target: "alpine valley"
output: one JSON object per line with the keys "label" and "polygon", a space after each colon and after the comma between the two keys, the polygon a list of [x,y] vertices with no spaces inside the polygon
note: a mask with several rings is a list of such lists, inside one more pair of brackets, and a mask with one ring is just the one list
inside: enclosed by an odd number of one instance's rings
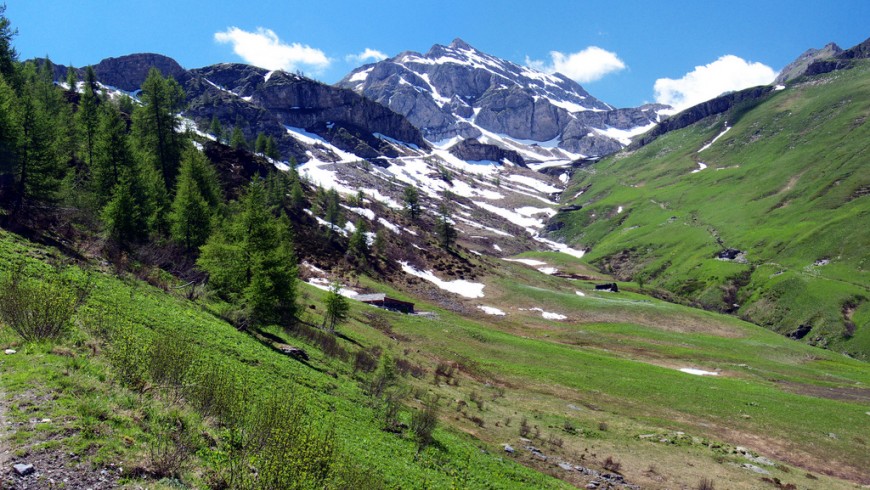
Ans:
{"label": "alpine valley", "polygon": [[770,85],[728,93],[680,112],[660,104],[617,109],[563,75],[545,73],[492,56],[458,39],[424,53],[408,52],[355,69],[333,86],[297,74],[229,63],[189,69],[160,54],[133,54],[103,60],[90,67],[67,67],[42,59],[20,62],[8,48],[0,65],[0,342],[6,353],[0,363],[0,486],[7,488],[352,488],[844,489],[870,486],[870,73],[870,40],[846,50],[833,44],[803,53]]}

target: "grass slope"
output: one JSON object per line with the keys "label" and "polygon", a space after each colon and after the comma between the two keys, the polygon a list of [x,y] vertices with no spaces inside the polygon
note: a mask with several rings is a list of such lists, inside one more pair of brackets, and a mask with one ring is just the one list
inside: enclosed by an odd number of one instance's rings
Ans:
{"label": "grass slope", "polygon": [[[763,99],[666,135],[631,153],[619,154],[576,173],[564,194],[584,208],[557,216],[564,226],[558,233],[571,243],[592,248],[584,259],[623,279],[645,281],[704,307],[731,312],[784,334],[812,328],[804,340],[865,358],[870,354],[870,326],[867,322],[870,294],[868,268],[870,253],[870,124],[870,64],[863,62],[853,69],[835,72],[796,83]],[[715,253],[729,247],[745,252],[745,261],[716,261]],[[727,127],[732,128],[706,150],[698,152]],[[700,161],[708,167],[698,172]]]}

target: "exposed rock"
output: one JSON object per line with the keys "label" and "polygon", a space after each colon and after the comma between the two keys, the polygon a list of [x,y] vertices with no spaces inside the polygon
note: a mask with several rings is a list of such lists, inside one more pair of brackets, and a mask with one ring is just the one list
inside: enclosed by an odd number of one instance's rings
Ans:
{"label": "exposed rock", "polygon": [[650,143],[660,136],[672,131],[684,128],[704,118],[726,112],[738,104],[744,105],[754,103],[759,103],[774,90],[774,86],[758,86],[735,92],[728,93],[686,109],[662,121],[650,131],[635,139],[628,149],[637,149]]}
{"label": "exposed rock", "polygon": [[830,43],[819,49],[810,49],[801,54],[798,58],[784,67],[773,83],[776,84],[784,84],[799,77],[804,75],[809,65],[816,61],[832,57],[844,51],[834,43]]}
{"label": "exposed rock", "polygon": [[16,353],[17,351],[14,349],[8,348],[10,349],[5,349],[5,351],[4,351],[6,355],[11,355]]}
{"label": "exposed rock", "polygon": [[356,69],[338,83],[385,105],[408,118],[431,141],[438,141],[453,137],[474,138],[482,135],[479,128],[518,139],[544,142],[559,138],[559,148],[588,155],[603,155],[622,149],[623,143],[591,129],[628,129],[647,125],[658,120],[657,112],[667,106],[646,106],[636,109],[616,109],[594,98],[577,83],[560,74],[545,74],[481,52],[457,38],[449,46],[435,45],[426,54],[404,52],[392,58]]}
{"label": "exposed rock", "polygon": [[188,77],[187,72],[173,59],[159,54],[147,53],[140,53],[105,59],[94,66],[94,71],[99,81],[105,85],[115,87],[125,91],[132,92],[139,90],[147,75],[152,67],[156,68],[165,76],[170,76],[180,83],[184,83]]}
{"label": "exposed rock", "polygon": [[508,444],[503,444],[504,450],[505,452],[509,454],[513,454],[515,451],[515,449],[511,446]]}
{"label": "exposed rock", "polygon": [[526,167],[525,160],[516,152],[512,150],[507,150],[494,145],[484,144],[472,139],[466,139],[449,148],[450,153],[458,158],[469,161],[491,161],[501,163],[504,159],[522,167]]}
{"label": "exposed rock", "polygon": [[745,463],[740,466],[743,468],[748,469],[756,473],[764,475],[770,475],[771,473],[767,470],[758,466],[752,464],[746,463]]}
{"label": "exposed rock", "polygon": [[26,476],[31,474],[35,472],[34,465],[30,464],[19,463],[12,466],[17,475],[22,476]]}

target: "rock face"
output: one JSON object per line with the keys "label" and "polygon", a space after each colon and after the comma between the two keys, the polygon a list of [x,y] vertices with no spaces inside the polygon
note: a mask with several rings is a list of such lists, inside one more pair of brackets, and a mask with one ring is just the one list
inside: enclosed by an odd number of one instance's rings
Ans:
{"label": "rock face", "polygon": [[723,95],[684,110],[658,124],[655,128],[633,142],[631,148],[641,147],[650,143],[660,136],[669,132],[684,128],[700,120],[713,115],[724,113],[739,104],[750,104],[754,102],[759,102],[774,90],[774,86],[759,86]]}
{"label": "rock face", "polygon": [[593,97],[578,84],[558,73],[550,75],[500,59],[478,50],[457,38],[449,46],[435,45],[425,55],[414,52],[404,52],[393,58],[357,68],[336,85],[351,89],[385,105],[408,118],[429,141],[435,142],[455,137],[476,138],[488,132],[518,140],[541,142],[557,141],[559,148],[588,156],[612,153],[626,145],[625,141],[605,131],[614,129],[625,131],[623,137],[649,127],[658,120],[663,106],[619,110]]}
{"label": "rock face", "polygon": [[502,162],[506,160],[517,165],[524,167],[526,166],[524,159],[515,151],[509,150],[493,145],[481,143],[474,139],[467,139],[458,143],[449,149],[450,153],[463,160],[470,161],[485,161]]}
{"label": "rock face", "polygon": [[162,55],[149,53],[127,55],[115,58],[106,58],[94,66],[94,71],[99,81],[105,85],[111,86],[129,92],[134,92],[139,89],[146,77],[151,67],[155,67],[165,76],[173,76],[179,83],[183,83],[187,77],[186,71],[173,59]]}
{"label": "rock face", "polygon": [[822,74],[837,70],[848,69],[855,65],[853,60],[870,58],[870,37],[863,42],[846,50],[842,49],[834,43],[830,43],[821,49],[809,49],[794,61],[785,67],[775,80],[774,84],[782,84],[803,76],[810,76]]}
{"label": "rock face", "polygon": [[[274,138],[283,158],[292,157],[301,163],[315,157],[328,161],[339,159],[334,153],[323,145],[298,140],[288,133],[287,126],[296,128],[361,158],[397,157],[403,144],[426,150],[428,145],[419,131],[402,116],[349,90],[329,86],[304,77],[279,71],[273,72],[248,65],[227,63],[187,71],[171,58],[155,54],[134,54],[100,61],[94,68],[98,82],[130,93],[139,90],[151,67],[155,67],[165,76],[171,76],[183,86],[187,99],[187,107],[183,115],[191,119],[201,128],[208,127],[213,117],[217,118],[225,129],[238,125],[247,139],[253,141],[260,132]],[[55,68],[56,80],[65,80],[66,67],[58,64]]]}
{"label": "rock face", "polygon": [[795,60],[782,69],[781,73],[775,78],[774,84],[784,84],[805,74],[809,65],[816,61],[832,57],[844,51],[839,46],[834,43],[830,43],[820,49],[809,49],[802,54]]}
{"label": "rock face", "polygon": [[349,90],[333,87],[300,76],[279,71],[273,72],[242,64],[220,64],[190,71],[190,80],[184,85],[189,103],[186,115],[202,126],[208,125],[212,117],[217,117],[224,127],[232,127],[239,121],[242,132],[251,140],[260,132],[274,137],[282,153],[291,155],[300,162],[309,160],[308,150],[287,133],[287,127],[296,128],[316,135],[343,150],[363,158],[392,157],[399,155],[389,140],[398,141],[420,148],[429,148],[421,133],[402,116]]}

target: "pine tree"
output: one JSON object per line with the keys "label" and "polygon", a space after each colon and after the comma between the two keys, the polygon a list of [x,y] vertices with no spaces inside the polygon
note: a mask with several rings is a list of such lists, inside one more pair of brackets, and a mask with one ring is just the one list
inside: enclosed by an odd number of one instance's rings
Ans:
{"label": "pine tree", "polygon": [[11,23],[5,15],[6,5],[0,3],[0,76],[4,77],[9,85],[16,86],[15,81],[16,73],[15,66],[18,59],[18,55],[12,44],[12,39],[19,32],[11,27]]}
{"label": "pine tree", "polygon": [[364,260],[369,255],[369,249],[367,239],[368,227],[363,219],[361,219],[356,221],[355,230],[349,239],[348,253]]}
{"label": "pine tree", "polygon": [[210,125],[209,130],[209,134],[215,137],[216,141],[222,142],[224,138],[222,125],[217,117],[213,115]]}
{"label": "pine tree", "polygon": [[134,164],[134,157],[128,141],[127,126],[117,109],[111,104],[102,104],[99,110],[99,123],[94,137],[93,160],[91,167],[91,187],[98,202],[103,205],[111,199],[115,187],[120,181],[123,173],[132,171]]}
{"label": "pine tree", "polygon": [[81,146],[82,158],[88,167],[93,166],[94,155],[94,151],[99,122],[99,114],[98,107],[99,101],[96,90],[96,76],[93,68],[89,66],[86,70],[85,79],[77,113],[78,131],[81,137]]}
{"label": "pine tree", "polygon": [[332,238],[336,229],[340,228],[339,224],[342,218],[341,214],[340,201],[338,193],[334,188],[331,188],[326,194],[326,204],[324,212],[324,219],[330,224],[327,236]]}
{"label": "pine tree", "polygon": [[[45,82],[38,73],[33,63],[27,63],[22,70],[23,85],[17,108],[18,124],[20,130],[17,148],[15,177],[18,200],[31,200],[50,201],[56,198],[65,169],[58,156],[57,134],[50,111],[52,104]],[[52,84],[50,89],[56,92]]]}
{"label": "pine tree", "polygon": [[172,238],[189,250],[196,249],[205,243],[211,233],[212,221],[214,213],[201,188],[202,183],[210,179],[206,176],[198,175],[205,168],[200,160],[200,152],[195,149],[188,149],[182,158],[174,199],[169,216],[170,230]]}
{"label": "pine tree", "polygon": [[261,154],[265,154],[267,138],[264,133],[258,133],[255,143],[255,153]]}
{"label": "pine tree", "polygon": [[280,152],[277,147],[274,139],[271,135],[267,137],[265,147],[265,156],[266,156],[274,160],[280,160],[281,157]]}
{"label": "pine tree", "polygon": [[419,217],[420,213],[419,194],[417,189],[414,185],[410,185],[404,188],[405,211],[409,218],[416,221]]}
{"label": "pine tree", "polygon": [[276,218],[268,210],[265,187],[262,181],[256,179],[247,188],[236,207],[236,213],[202,246],[198,265],[208,273],[210,284],[224,297],[234,302],[244,310],[251,321],[256,324],[290,320],[296,312],[296,261],[290,224],[286,217]]}
{"label": "pine tree", "polygon": [[113,190],[111,199],[103,209],[101,215],[110,238],[124,245],[145,240],[148,236],[151,228],[152,214],[151,202],[146,185],[141,178],[142,172],[134,168],[122,172],[118,183]]}
{"label": "pine tree", "polygon": [[349,305],[345,297],[340,294],[341,286],[339,282],[335,280],[332,284],[324,300],[324,304],[326,311],[323,321],[322,327],[327,329],[329,332],[334,333],[337,326],[346,320],[349,310]]}
{"label": "pine tree", "polygon": [[179,84],[172,77],[164,78],[158,70],[152,67],[142,85],[141,100],[144,105],[133,113],[133,126],[140,148],[153,156],[156,167],[161,174],[167,190],[173,190],[183,147],[183,142],[178,130],[178,122],[175,116],[183,109],[184,93]]}
{"label": "pine tree", "polygon": [[229,145],[234,149],[239,149],[246,150],[248,147],[244,135],[242,131],[238,126],[234,126],[231,134],[230,141]]}
{"label": "pine tree", "polygon": [[439,244],[445,251],[451,251],[457,237],[457,233],[452,223],[449,210],[446,204],[442,203],[439,207],[439,214],[436,220],[436,225],[435,229]]}

